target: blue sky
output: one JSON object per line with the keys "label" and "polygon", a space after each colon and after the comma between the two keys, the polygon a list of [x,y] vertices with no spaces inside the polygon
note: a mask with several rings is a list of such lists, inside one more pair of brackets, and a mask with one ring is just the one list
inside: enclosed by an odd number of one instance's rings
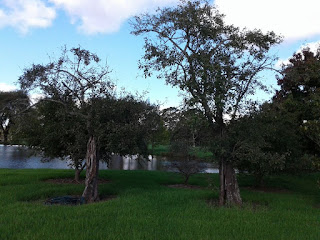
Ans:
{"label": "blue sky", "polygon": [[[24,68],[28,67],[33,63],[47,63],[49,54],[58,56],[62,46],[73,47],[80,45],[84,48],[96,53],[101,59],[106,59],[112,71],[111,76],[119,88],[124,87],[129,91],[149,92],[144,96],[154,102],[160,101],[166,106],[179,105],[178,90],[166,85],[163,80],[155,79],[145,79],[138,69],[137,62],[143,54],[143,38],[130,35],[131,30],[127,20],[132,16],[146,11],[151,12],[157,7],[175,5],[179,0],[79,0],[75,1],[65,0],[0,0],[0,91],[13,90],[18,78],[22,73]],[[272,30],[284,36],[284,42],[272,50],[281,60],[285,60],[304,45],[311,43],[311,47],[315,47],[320,40],[320,22],[317,12],[320,8],[319,0],[306,0],[302,1],[274,0],[265,1],[247,0],[214,0],[220,10],[226,14],[226,22],[251,29],[260,27],[263,31]],[[267,74],[266,81],[271,85],[276,86],[276,80],[272,74]],[[268,99],[267,95],[259,98]]]}

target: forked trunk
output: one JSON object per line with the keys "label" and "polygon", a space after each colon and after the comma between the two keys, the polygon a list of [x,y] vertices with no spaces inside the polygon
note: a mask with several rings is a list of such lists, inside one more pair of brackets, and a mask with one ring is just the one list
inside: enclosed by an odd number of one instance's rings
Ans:
{"label": "forked trunk", "polygon": [[97,148],[95,140],[96,139],[92,136],[89,140],[87,145],[86,166],[86,171],[85,188],[82,197],[85,199],[86,203],[94,202],[98,200],[99,200],[98,191],[98,178],[99,162],[97,158]]}
{"label": "forked trunk", "polygon": [[75,176],[74,180],[77,182],[80,182],[80,175],[84,168],[85,168],[86,164],[82,164],[82,162],[80,166],[76,164],[75,169]]}
{"label": "forked trunk", "polygon": [[235,171],[231,163],[223,160],[221,160],[220,163],[219,173],[220,179],[220,190],[219,203],[221,206],[226,205],[241,205],[242,201],[238,184]]}

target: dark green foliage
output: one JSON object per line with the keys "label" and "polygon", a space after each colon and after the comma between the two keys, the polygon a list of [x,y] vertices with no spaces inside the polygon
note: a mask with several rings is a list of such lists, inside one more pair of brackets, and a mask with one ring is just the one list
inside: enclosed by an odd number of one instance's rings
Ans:
{"label": "dark green foliage", "polygon": [[[17,125],[18,120],[22,113],[23,112],[27,109],[30,104],[30,101],[28,96],[25,92],[21,91],[1,92],[0,90],[0,140],[2,136],[3,138],[3,142],[4,144],[8,144],[9,139],[8,138],[11,131],[15,124],[16,124],[16,128],[23,127]],[[11,136],[11,139],[15,137]]]}
{"label": "dark green foliage", "polygon": [[198,146],[202,146],[202,147],[210,145],[210,138],[211,134],[208,131],[209,126],[207,121],[201,111],[197,109],[191,109],[193,108],[185,109],[171,108],[163,109],[161,115],[164,121],[166,127],[170,136],[170,142],[182,141],[186,141],[190,145],[194,147]]}
{"label": "dark green foliage", "polygon": [[[317,164],[319,157],[319,126],[320,113],[319,109],[320,103],[320,48],[314,53],[307,48],[302,50],[302,52],[294,54],[290,59],[288,65],[284,65],[282,71],[282,76],[278,76],[278,83],[281,88],[274,98],[274,102],[281,111],[283,115],[291,118],[291,122],[294,127],[292,130],[300,139],[300,144],[295,145],[302,153],[300,155],[300,165],[306,169],[312,170]],[[310,165],[311,161],[313,161],[314,166]]]}
{"label": "dark green foliage", "polygon": [[266,103],[259,111],[253,112],[251,114],[231,123],[228,127],[228,135],[230,139],[228,139],[231,154],[230,158],[232,158],[237,168],[241,171],[253,174],[256,180],[256,184],[261,186],[265,177],[273,173],[279,172],[285,168],[287,159],[290,157],[291,152],[290,150],[294,148],[290,144],[290,135],[285,131],[289,129],[283,119],[278,118],[279,114],[274,111],[270,105]]}
{"label": "dark green foliage", "polygon": [[124,155],[140,154],[144,156],[148,154],[148,148],[147,144],[149,139],[152,135],[154,130],[156,130],[156,127],[150,123],[154,123],[154,118],[158,116],[156,107],[149,104],[130,95],[126,96],[121,98],[101,98],[91,99],[91,104],[95,110],[96,120],[97,118],[96,130],[100,136],[99,140],[102,152],[107,153],[114,153]]}
{"label": "dark green foliage", "polygon": [[58,157],[64,160],[67,157],[71,159],[72,168],[80,170],[83,166],[82,160],[84,160],[86,152],[86,141],[88,137],[88,133],[86,130],[86,122],[79,115],[73,114],[69,114],[76,106],[69,105],[67,109],[66,106],[50,101],[40,101],[34,108],[24,115],[21,121],[25,122],[24,127],[19,132],[20,138],[26,145],[40,150],[43,155],[45,161],[48,161],[52,158]]}

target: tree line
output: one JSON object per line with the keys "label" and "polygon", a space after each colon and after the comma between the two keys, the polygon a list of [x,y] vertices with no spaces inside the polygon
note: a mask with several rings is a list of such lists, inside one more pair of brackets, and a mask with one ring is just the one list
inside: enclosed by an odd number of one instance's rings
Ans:
{"label": "tree line", "polygon": [[[98,56],[80,47],[63,50],[60,58],[45,64],[35,64],[25,70],[19,80],[21,92],[12,93],[14,101],[1,92],[1,114],[2,130],[11,128],[11,122],[18,122],[15,130],[20,139],[24,139],[26,144],[40,149],[49,157],[70,157],[78,174],[86,165],[86,185],[83,195],[87,202],[98,201],[98,187],[97,183],[99,160],[108,158],[112,153],[148,155],[148,144],[166,142],[173,146],[178,157],[193,160],[189,150],[196,146],[206,147],[213,155],[213,160],[218,164],[220,181],[219,196],[220,205],[241,205],[242,201],[235,171],[253,174],[258,184],[262,184],[264,177],[270,174],[283,171],[292,172],[305,170],[309,171],[319,168],[319,121],[320,47],[315,53],[307,49],[293,55],[289,64],[284,65],[277,78],[279,89],[271,101],[259,105],[251,98],[258,90],[267,91],[268,89],[261,77],[263,71],[272,69],[277,56],[269,55],[270,48],[280,43],[282,39],[273,32],[263,33],[259,30],[240,29],[224,22],[224,16],[206,0],[197,1],[181,1],[178,6],[159,9],[153,14],[144,14],[134,17],[131,22],[132,34],[145,37],[144,54],[139,63],[139,67],[147,77],[155,75],[166,80],[167,84],[179,87],[185,94],[184,109],[170,108],[161,110],[138,97],[126,93],[118,94],[114,91],[114,85],[109,76],[108,66],[102,65]],[[18,102],[30,104],[25,95],[35,90],[40,91],[44,97],[33,106],[21,108]]]}

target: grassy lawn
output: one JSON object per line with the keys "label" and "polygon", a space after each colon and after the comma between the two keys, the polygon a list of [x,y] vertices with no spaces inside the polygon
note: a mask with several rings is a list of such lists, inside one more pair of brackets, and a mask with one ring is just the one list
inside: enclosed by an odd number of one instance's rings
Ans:
{"label": "grassy lawn", "polygon": [[[269,178],[266,183],[274,192],[257,191],[247,188],[253,184],[251,177],[240,177],[241,194],[245,203],[243,208],[222,208],[207,204],[208,200],[217,199],[217,193],[207,188],[199,189],[177,189],[166,187],[167,184],[182,183],[182,178],[174,173],[143,171],[121,171],[107,170],[101,171],[100,177],[111,181],[100,185],[99,189],[102,196],[118,195],[116,199],[92,204],[76,206],[53,206],[43,205],[47,198],[65,195],[80,195],[83,189],[83,185],[65,184],[56,184],[42,181],[51,178],[64,178],[73,177],[73,170],[12,170],[0,169],[0,239],[30,239],[53,240],[74,239],[80,240],[97,239],[192,239],[299,239],[320,239],[320,190],[316,185],[316,179],[320,178],[320,174],[314,174],[298,176],[281,176]],[[190,178],[190,184],[206,187],[210,181],[218,185],[217,175],[199,174]]]}
{"label": "grassy lawn", "polygon": [[[148,146],[149,154],[157,156],[170,156],[170,145],[156,145],[152,146],[150,143]],[[207,160],[212,161],[213,155],[209,150],[201,148],[202,147],[193,147],[193,155],[194,155],[198,158],[205,160]]]}

